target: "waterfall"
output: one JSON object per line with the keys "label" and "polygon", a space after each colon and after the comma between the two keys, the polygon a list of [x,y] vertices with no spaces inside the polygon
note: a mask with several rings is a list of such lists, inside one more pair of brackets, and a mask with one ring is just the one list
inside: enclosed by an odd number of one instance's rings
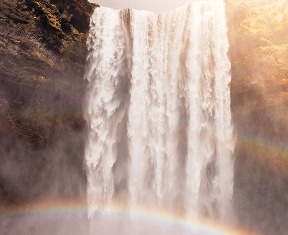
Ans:
{"label": "waterfall", "polygon": [[85,115],[88,125],[88,136],[85,153],[88,179],[87,193],[90,218],[97,213],[104,204],[112,207],[115,202],[122,203],[132,210],[139,205],[176,211],[180,211],[190,217],[206,216],[222,220],[229,220],[232,213],[233,179],[233,145],[230,105],[230,62],[227,55],[229,48],[227,32],[224,1],[214,1],[195,1],[172,11],[160,13],[132,10],[115,10],[103,7],[97,8],[92,16],[90,34],[87,42],[88,51],[86,78],[88,82],[87,94],[85,106]]}

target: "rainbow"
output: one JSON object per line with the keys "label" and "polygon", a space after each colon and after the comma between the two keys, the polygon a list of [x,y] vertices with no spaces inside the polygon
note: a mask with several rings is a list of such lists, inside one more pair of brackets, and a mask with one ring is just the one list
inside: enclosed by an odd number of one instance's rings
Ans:
{"label": "rainbow", "polygon": [[[189,220],[179,213],[171,212],[153,208],[150,208],[146,206],[135,206],[132,212],[124,203],[115,203],[108,205],[104,203],[101,203],[97,205],[97,214],[113,219],[117,217],[124,220],[134,217],[148,224],[155,224],[167,227],[171,226],[182,228],[186,231],[190,231],[190,233],[199,235],[203,234],[208,235],[246,235],[251,234],[235,228],[229,227],[205,219]],[[22,206],[17,206],[12,208],[0,209],[0,220],[12,220],[16,218],[28,216],[33,216],[45,218],[45,216],[50,217],[63,217],[68,216],[70,217],[82,215],[83,216],[87,215],[88,208],[85,200],[66,201],[44,201]]]}
{"label": "rainbow", "polygon": [[288,175],[287,171],[288,167],[288,150],[287,146],[282,145],[278,143],[259,136],[258,137],[241,133],[236,133],[234,137],[236,141],[235,152],[238,155],[235,157],[240,157],[245,156],[257,162],[253,164],[258,164],[263,165],[274,171],[279,175],[279,174],[286,178]]}
{"label": "rainbow", "polygon": [[247,145],[245,146],[250,147],[258,149],[265,151],[265,155],[273,156],[283,160],[287,160],[288,158],[288,150],[287,146],[282,145],[271,142],[272,141],[261,137],[257,137],[250,135],[245,135],[241,133],[237,133],[234,138],[235,139],[236,139],[238,144]]}

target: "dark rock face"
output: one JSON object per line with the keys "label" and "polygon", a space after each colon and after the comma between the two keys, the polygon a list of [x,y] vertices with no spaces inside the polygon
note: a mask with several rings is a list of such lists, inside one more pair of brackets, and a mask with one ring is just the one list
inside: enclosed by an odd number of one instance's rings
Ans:
{"label": "dark rock face", "polygon": [[0,4],[0,124],[0,156],[1,160],[0,173],[0,197],[1,205],[23,203],[44,197],[53,198],[66,198],[83,197],[85,193],[85,173],[83,167],[84,136],[85,121],[83,120],[81,107],[85,88],[83,77],[86,55],[86,40],[89,27],[90,16],[96,6],[84,0],[2,0]]}

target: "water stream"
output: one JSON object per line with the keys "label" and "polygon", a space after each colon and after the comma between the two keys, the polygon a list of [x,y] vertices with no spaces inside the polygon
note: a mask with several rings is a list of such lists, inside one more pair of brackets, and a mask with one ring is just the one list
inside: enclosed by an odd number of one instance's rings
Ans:
{"label": "water stream", "polygon": [[85,154],[87,167],[88,183],[87,192],[90,218],[103,216],[103,208],[115,208],[115,203],[125,205],[126,211],[132,211],[139,206],[177,212],[191,218],[207,217],[224,221],[230,221],[233,215],[232,207],[233,185],[233,160],[232,155],[234,147],[232,132],[230,104],[230,62],[227,55],[229,48],[227,32],[224,1],[195,1],[169,12],[157,13],[132,10],[115,10],[103,7],[97,8],[91,20],[90,34],[87,42],[89,51],[86,75],[88,85],[85,109],[85,116],[88,122],[88,137]]}

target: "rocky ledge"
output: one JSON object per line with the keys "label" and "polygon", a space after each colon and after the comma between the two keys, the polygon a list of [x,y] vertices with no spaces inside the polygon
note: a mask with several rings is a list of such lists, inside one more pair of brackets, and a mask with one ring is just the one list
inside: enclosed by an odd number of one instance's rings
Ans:
{"label": "rocky ledge", "polygon": [[1,158],[0,175],[0,197],[1,205],[23,203],[44,197],[57,198],[82,197],[85,193],[85,176],[83,164],[83,130],[85,123],[82,117],[81,107],[85,86],[83,77],[86,55],[86,40],[89,27],[90,17],[96,5],[91,4],[84,0],[2,0],[0,4],[0,139],[0,154]]}

